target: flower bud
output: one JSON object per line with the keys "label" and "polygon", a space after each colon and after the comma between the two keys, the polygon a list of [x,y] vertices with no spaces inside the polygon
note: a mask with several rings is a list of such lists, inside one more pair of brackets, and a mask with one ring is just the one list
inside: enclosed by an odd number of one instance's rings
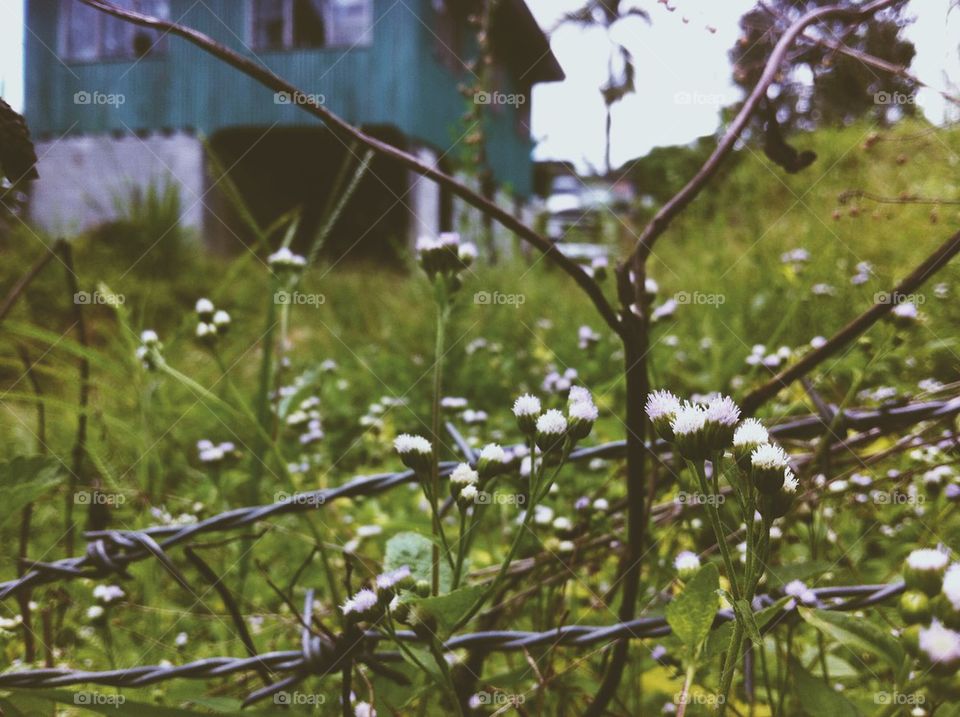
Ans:
{"label": "flower bud", "polygon": [[433,452],[430,442],[420,436],[401,434],[394,440],[394,445],[404,465],[418,473],[426,472],[431,469]]}
{"label": "flower bud", "polygon": [[680,579],[686,581],[692,578],[700,568],[701,565],[699,557],[694,553],[690,551],[683,551],[677,555],[674,561],[674,566]]}
{"label": "flower bud", "polygon": [[932,597],[940,593],[949,558],[943,550],[926,548],[912,551],[907,557],[904,567],[904,578],[908,589],[921,591]]}
{"label": "flower bud", "polygon": [[506,455],[504,450],[499,444],[489,443],[481,451],[477,461],[477,470],[481,479],[486,480],[496,475],[503,470],[506,459]]}
{"label": "flower bud", "polygon": [[931,605],[929,597],[923,592],[916,590],[907,590],[901,597],[899,603],[899,612],[904,621],[908,625],[912,625],[921,623],[925,624],[929,622],[932,615]]}
{"label": "flower bud", "polygon": [[550,409],[536,419],[536,443],[545,453],[560,446],[567,435],[568,424],[563,414],[558,409]]}
{"label": "flower bud", "polygon": [[199,298],[195,305],[195,310],[201,321],[205,322],[210,321],[214,313],[215,309],[214,305],[208,298]]}
{"label": "flower bud", "polygon": [[529,394],[524,394],[515,400],[513,407],[513,412],[517,420],[518,426],[523,434],[528,436],[536,434],[537,421],[541,413],[541,403],[538,398]]}
{"label": "flower bud", "polygon": [[647,395],[645,410],[657,434],[665,441],[673,442],[674,437],[671,424],[675,416],[681,407],[679,399],[673,394],[665,390],[657,390]]}
{"label": "flower bud", "polygon": [[755,448],[751,454],[751,476],[755,486],[759,492],[770,496],[775,495],[780,491],[784,484],[785,472],[788,467],[788,458],[785,452],[780,446],[767,443]]}

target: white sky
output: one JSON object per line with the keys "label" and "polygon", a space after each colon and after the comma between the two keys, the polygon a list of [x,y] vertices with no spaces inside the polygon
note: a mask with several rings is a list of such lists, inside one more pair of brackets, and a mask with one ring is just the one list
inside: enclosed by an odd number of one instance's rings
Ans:
{"label": "white sky", "polygon": [[[655,0],[632,0],[651,14],[652,26],[635,17],[614,26],[615,36],[631,50],[637,65],[637,92],[616,105],[613,116],[613,166],[646,153],[654,146],[681,144],[714,131],[718,125],[720,107],[738,100],[739,92],[733,85],[727,53],[738,35],[738,18],[753,5],[754,0],[670,0],[674,13]],[[533,135],[539,140],[536,158],[573,160],[582,168],[601,167],[603,155],[604,110],[598,89],[605,79],[610,44],[603,32],[566,26],[553,36],[552,47],[568,77],[564,82],[537,86],[532,100]],[[912,70],[934,88],[947,89],[947,77],[960,84],[960,9],[948,14],[950,0],[915,0],[907,7],[918,17],[907,33],[918,49]],[[0,93],[13,107],[22,108],[23,3],[19,0],[0,0]],[[527,0],[539,23],[548,29],[565,13],[581,5],[584,0]],[[928,118],[936,122],[943,121],[948,106],[935,91],[921,90],[917,100]]]}

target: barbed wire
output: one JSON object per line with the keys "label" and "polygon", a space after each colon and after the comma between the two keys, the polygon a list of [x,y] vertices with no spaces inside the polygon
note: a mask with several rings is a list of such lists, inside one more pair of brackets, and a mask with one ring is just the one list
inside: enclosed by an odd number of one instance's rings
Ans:
{"label": "barbed wire", "polygon": [[[407,678],[383,664],[403,659],[399,652],[374,652],[377,644],[394,639],[414,643],[424,641],[415,631],[403,630],[390,634],[377,630],[347,632],[333,638],[311,631],[314,591],[308,589],[305,600],[300,649],[270,652],[246,657],[211,657],[179,665],[151,665],[103,671],[74,670],[69,668],[52,668],[0,673],[0,688],[41,689],[85,684],[132,688],[178,679],[209,679],[264,669],[287,675],[249,694],[244,702],[245,706],[295,686],[309,676],[323,676],[342,669],[352,661],[367,665],[374,671],[401,682]],[[452,637],[442,644],[443,651],[468,650],[488,652],[522,651],[537,647],[562,647],[581,648],[622,639],[663,638],[672,632],[664,616],[656,615],[611,625],[567,625],[544,631],[482,631]],[[805,598],[805,606],[834,611],[857,610],[879,604],[899,596],[906,589],[903,582],[813,588]],[[765,634],[794,616],[798,599],[792,598],[761,627]],[[753,608],[758,612],[774,606],[784,597],[765,594],[756,597]],[[734,620],[733,610],[723,609],[717,612],[715,626]]]}
{"label": "barbed wire", "polygon": [[[20,578],[0,583],[0,601],[19,595],[38,586],[62,580],[105,577],[109,575],[128,577],[127,566],[153,556],[184,588],[190,585],[166,554],[166,550],[201,534],[239,529],[269,518],[315,510],[334,500],[345,498],[368,497],[416,480],[413,470],[358,476],[340,486],[299,493],[269,504],[229,510],[192,524],[151,526],[140,530],[110,530],[88,531],[85,535],[89,542],[85,554],[50,562],[34,561]],[[831,416],[808,415],[773,426],[769,433],[779,440],[807,440],[822,433],[824,426],[839,417],[839,427],[833,429],[838,435],[846,430],[887,432],[920,422],[946,418],[960,414],[960,396],[948,399],[869,409],[831,410]],[[588,461],[595,458],[617,458],[623,455],[626,443],[621,440],[573,450],[568,460],[572,462]],[[440,476],[447,477],[457,464],[452,461],[440,463]],[[515,455],[502,467],[505,473],[516,469],[521,459]],[[452,424],[446,424],[458,445],[468,445]],[[664,442],[656,442],[652,448],[660,455],[670,451]]]}

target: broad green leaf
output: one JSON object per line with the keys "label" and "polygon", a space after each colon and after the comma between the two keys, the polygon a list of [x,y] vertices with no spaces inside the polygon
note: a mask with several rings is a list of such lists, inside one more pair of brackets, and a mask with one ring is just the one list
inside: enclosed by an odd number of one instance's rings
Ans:
{"label": "broad green leaf", "polygon": [[822,632],[832,637],[850,649],[868,652],[876,655],[888,663],[894,671],[899,671],[903,666],[905,657],[904,650],[894,637],[864,618],[858,618],[842,613],[799,607],[798,612],[804,620]]}
{"label": "broad green leaf", "polygon": [[4,500],[4,509],[0,514],[0,525],[16,514],[28,504],[36,500],[61,481],[61,464],[55,459],[43,456],[21,456],[0,464],[0,493]]}
{"label": "broad green leaf", "polygon": [[745,633],[754,644],[760,646],[762,639],[756,620],[754,613],[750,604],[746,599],[741,599],[734,602],[733,606],[736,614],[744,627]]}
{"label": "broad green leaf", "polygon": [[681,593],[668,604],[665,613],[667,621],[675,635],[692,651],[707,637],[719,607],[719,574],[715,565],[708,563],[700,569],[686,585]]}
{"label": "broad green leaf", "polygon": [[[430,582],[432,578],[432,554],[433,542],[425,536],[414,532],[401,532],[391,537],[387,542],[384,563],[385,570],[392,570],[405,565],[410,568],[412,576],[417,580],[424,580]],[[445,560],[441,559],[440,566],[440,584],[441,592],[448,590],[452,580],[452,574],[449,566]]]}
{"label": "broad green leaf", "polygon": [[485,588],[481,586],[467,586],[436,597],[421,598],[415,603],[422,606],[437,620],[438,635],[442,638],[448,636],[456,625],[469,611],[484,592]]}
{"label": "broad green leaf", "polygon": [[804,711],[812,717],[857,717],[861,714],[852,703],[825,683],[822,679],[816,678],[804,669],[800,662],[795,659],[791,659],[790,666],[790,675],[796,688],[800,703]]}

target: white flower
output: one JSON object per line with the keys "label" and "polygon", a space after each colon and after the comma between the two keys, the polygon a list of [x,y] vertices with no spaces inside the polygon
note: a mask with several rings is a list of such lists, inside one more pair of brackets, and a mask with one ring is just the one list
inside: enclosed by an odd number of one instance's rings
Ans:
{"label": "white flower", "polygon": [[467,407],[468,403],[467,399],[462,397],[443,397],[440,403],[441,407],[453,410],[463,409]]}
{"label": "white flower", "polygon": [[464,486],[476,484],[479,480],[479,474],[466,463],[460,463],[455,467],[450,476],[450,482],[456,485]]}
{"label": "white flower", "polygon": [[939,549],[924,548],[912,551],[908,556],[906,561],[908,566],[915,570],[927,571],[928,570],[939,571],[944,569],[949,561],[949,557],[946,552]]}
{"label": "white flower", "polygon": [[97,620],[103,617],[105,611],[103,607],[99,605],[94,605],[87,608],[86,615],[89,620]]}
{"label": "white flower", "polygon": [[345,601],[341,606],[341,610],[344,615],[348,615],[352,613],[361,614],[368,612],[376,606],[378,599],[376,593],[369,589],[365,588],[359,591],[353,596]]}
{"label": "white flower", "polygon": [[826,345],[827,341],[825,337],[819,335],[810,340],[810,345],[812,349],[818,349]]}
{"label": "white flower", "polygon": [[357,702],[354,707],[354,713],[355,717],[376,717],[376,711],[368,702]]}
{"label": "white flower", "polygon": [[405,565],[377,576],[376,581],[377,588],[381,590],[390,589],[403,580],[409,577],[411,573],[409,566]]}
{"label": "white flower", "polygon": [[669,299],[656,308],[651,313],[650,318],[651,322],[656,322],[664,318],[672,316],[676,311],[678,304],[676,300],[672,299]]}
{"label": "white flower", "polygon": [[535,505],[533,521],[539,525],[548,525],[552,523],[555,515],[553,510],[549,507],[544,505]]}
{"label": "white flower", "polygon": [[571,386],[568,395],[568,403],[571,404],[583,402],[586,403],[593,403],[593,399],[589,390],[581,386]]}
{"label": "white flower", "polygon": [[784,585],[784,594],[798,599],[805,604],[812,604],[816,603],[816,596],[801,580],[794,580]]}
{"label": "white flower", "polygon": [[683,551],[677,555],[674,561],[674,568],[679,572],[691,572],[697,570],[701,565],[699,557],[696,553],[689,551]]}
{"label": "white flower", "polygon": [[478,256],[478,251],[476,245],[470,241],[459,245],[458,252],[458,257],[464,264],[469,266]]}
{"label": "white flower", "polygon": [[462,488],[459,494],[460,499],[465,502],[475,502],[479,494],[477,487],[473,484],[468,484]]}
{"label": "white flower", "polygon": [[593,509],[599,512],[605,512],[609,510],[609,503],[606,499],[602,498],[597,498],[592,505]]}
{"label": "white flower", "polygon": [[783,490],[787,493],[794,494],[797,492],[799,486],[799,482],[794,473],[788,466],[784,471],[785,477],[783,486]]}
{"label": "white flower", "polygon": [[676,436],[686,436],[702,431],[705,425],[707,416],[705,411],[701,406],[693,404],[686,403],[677,411],[671,423],[671,428]]}
{"label": "white flower", "polygon": [[560,516],[553,521],[552,526],[555,530],[562,532],[573,530],[573,523],[568,517]]}
{"label": "white flower", "polygon": [[911,302],[902,302],[896,304],[892,311],[892,315],[900,319],[915,320],[919,318],[919,313],[916,305]]}
{"label": "white flower", "polygon": [[215,338],[217,334],[217,327],[211,324],[200,322],[196,328],[195,334],[198,339],[202,339]]}
{"label": "white flower", "polygon": [[751,463],[754,467],[766,470],[780,470],[788,468],[788,457],[783,448],[774,444],[766,443],[755,448],[751,454]]}
{"label": "white flower", "polygon": [[733,446],[738,447],[754,446],[769,443],[769,435],[767,430],[756,418],[748,418],[739,425],[734,433],[733,442]]}
{"label": "white flower", "polygon": [[960,611],[960,563],[955,563],[948,568],[943,579],[942,591],[944,595],[956,611]]}
{"label": "white flower", "polygon": [[596,421],[598,417],[598,409],[592,402],[581,401],[571,404],[568,410],[571,418],[592,422]]}
{"label": "white flower", "polygon": [[413,453],[428,455],[432,452],[432,447],[429,441],[421,436],[406,434],[401,434],[394,439],[394,446],[398,453],[402,455]]}
{"label": "white flower", "polygon": [[143,330],[140,337],[141,343],[146,346],[150,346],[155,345],[159,343],[159,338],[157,333],[153,330]]}
{"label": "white flower", "polygon": [[564,433],[567,429],[567,421],[563,414],[557,409],[550,409],[538,418],[536,423],[537,433],[550,436],[558,436]]}
{"label": "white flower", "polygon": [[927,656],[932,663],[950,663],[960,660],[960,634],[943,626],[939,620],[933,619],[929,628],[920,628],[919,637],[919,647]]}
{"label": "white flower", "polygon": [[119,586],[113,585],[96,585],[93,590],[93,597],[104,603],[110,603],[121,598],[125,597],[125,593]]}
{"label": "white flower", "polygon": [[181,647],[185,646],[188,642],[188,636],[186,632],[181,632],[176,635],[175,640],[175,644],[177,647]]}
{"label": "white flower", "polygon": [[680,400],[675,395],[668,391],[664,390],[657,390],[648,395],[645,408],[647,414],[651,421],[663,418],[672,418],[681,408]]}
{"label": "white flower", "polygon": [[215,309],[213,302],[206,298],[201,298],[196,301],[195,308],[196,313],[202,316],[210,315],[214,313]]}
{"label": "white flower", "polygon": [[529,394],[524,394],[515,400],[513,407],[513,412],[516,417],[533,416],[539,415],[541,411],[541,402],[538,398]]}
{"label": "white flower", "polygon": [[231,322],[231,318],[228,312],[224,310],[217,310],[213,315],[212,319],[213,325],[219,329],[228,326]]}
{"label": "white flower", "polygon": [[295,254],[287,247],[283,247],[274,253],[268,256],[267,262],[270,266],[285,267],[304,267],[306,264],[306,259],[302,256]]}
{"label": "white flower", "polygon": [[489,443],[483,447],[479,456],[480,460],[485,460],[494,463],[502,463],[506,462],[506,454],[504,450],[499,444]]}
{"label": "white flower", "polygon": [[707,421],[727,426],[732,426],[739,420],[740,410],[730,397],[720,395],[714,398],[707,404],[705,411]]}

